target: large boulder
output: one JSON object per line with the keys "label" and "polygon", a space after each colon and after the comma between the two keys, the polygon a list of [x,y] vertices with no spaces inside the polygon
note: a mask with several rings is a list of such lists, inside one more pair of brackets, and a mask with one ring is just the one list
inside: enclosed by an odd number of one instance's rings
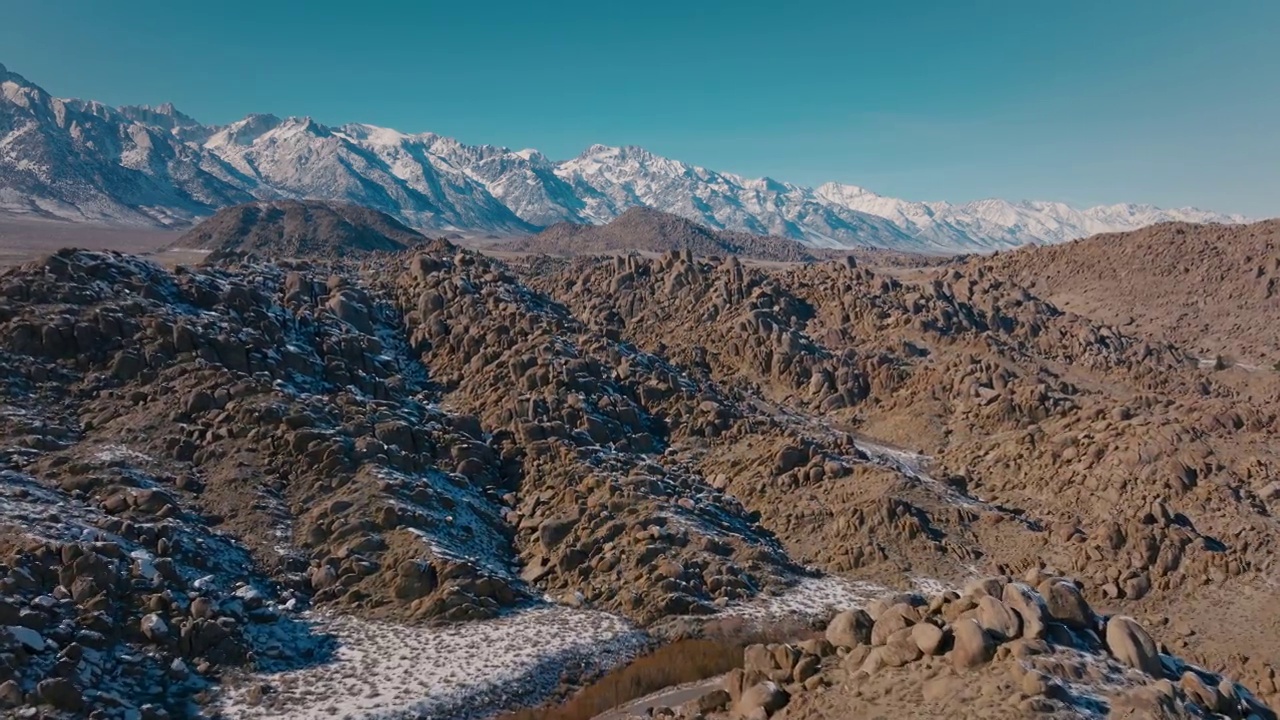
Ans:
{"label": "large boulder", "polygon": [[943,652],[946,635],[943,629],[929,622],[922,622],[912,627],[912,638],[922,653],[929,656],[937,655]]}
{"label": "large boulder", "polygon": [[842,611],[832,619],[825,632],[825,638],[832,646],[850,648],[860,644],[869,644],[871,640],[871,634],[874,623],[866,611],[859,609]]}
{"label": "large boulder", "polygon": [[994,655],[995,643],[991,637],[975,619],[965,618],[955,623],[952,628],[954,639],[951,660],[953,667],[959,670],[966,670],[980,666],[990,661]]}
{"label": "large boulder", "polygon": [[764,681],[744,690],[734,707],[735,714],[744,720],[764,720],[787,705],[790,696],[775,683],[770,681]]}
{"label": "large boulder", "polygon": [[996,642],[1004,642],[1018,638],[1022,629],[1021,616],[1000,600],[988,595],[980,598],[978,608],[978,622]]}
{"label": "large boulder", "polygon": [[1005,586],[1003,593],[1003,603],[1019,615],[1022,622],[1021,636],[1033,639],[1043,638],[1045,634],[1048,611],[1043,597],[1029,586],[1025,584],[1015,582]]}
{"label": "large boulder", "polygon": [[40,681],[36,687],[36,695],[42,701],[58,709],[75,712],[81,710],[84,706],[84,700],[80,689],[71,681],[65,678],[51,678]]}
{"label": "large boulder", "polygon": [[898,603],[879,614],[871,630],[871,645],[880,646],[886,643],[891,635],[918,622],[919,616],[915,609],[905,603]]}
{"label": "large boulder", "polygon": [[1153,639],[1137,621],[1127,616],[1115,616],[1108,621],[1106,627],[1106,644],[1112,655],[1121,662],[1157,678],[1161,678],[1163,674],[1157,647]]}
{"label": "large boulder", "polygon": [[1093,625],[1093,612],[1074,583],[1062,578],[1050,578],[1041,583],[1039,591],[1044,600],[1049,617],[1074,629],[1086,629]]}

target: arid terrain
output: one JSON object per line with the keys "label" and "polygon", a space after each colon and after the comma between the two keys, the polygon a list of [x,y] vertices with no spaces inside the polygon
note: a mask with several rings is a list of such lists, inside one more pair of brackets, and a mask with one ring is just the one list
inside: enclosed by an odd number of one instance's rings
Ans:
{"label": "arid terrain", "polygon": [[[422,237],[378,212],[292,206],[275,213],[233,207],[185,234],[88,235],[30,221],[3,243],[11,265],[0,277],[0,709],[26,717],[489,717],[519,709],[547,719],[648,713],[686,718],[1049,717],[1275,718],[1279,656],[1280,373],[1271,367],[1280,334],[1269,286],[1280,261],[1274,226],[1163,226],[1050,247],[946,260],[871,251],[825,259],[773,237],[754,245],[700,228],[662,234],[624,214],[588,253],[572,252],[577,229],[478,250]],[[571,703],[663,645],[692,639],[734,645],[729,669],[709,659],[691,678],[667,661],[662,682],[582,714]]]}
{"label": "arid terrain", "polygon": [[1280,221],[1273,220],[1251,224],[1208,227],[1168,222],[1129,233],[1099,235],[1070,245],[1000,253],[991,259],[997,270],[1061,307],[1143,334],[1167,338],[1207,357],[1223,355],[1227,361],[1272,369],[1280,360],[1280,324],[1273,321],[1280,311]]}

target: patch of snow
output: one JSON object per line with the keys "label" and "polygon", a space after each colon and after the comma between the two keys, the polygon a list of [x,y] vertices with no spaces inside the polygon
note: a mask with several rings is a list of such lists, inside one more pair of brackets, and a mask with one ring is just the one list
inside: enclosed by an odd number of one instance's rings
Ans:
{"label": "patch of snow", "polygon": [[151,457],[143,453],[128,448],[122,445],[106,445],[93,455],[94,461],[104,464],[121,462],[133,464],[143,464],[152,462]]}
{"label": "patch of snow", "polygon": [[[389,720],[399,718],[454,720],[485,717],[510,707],[537,703],[550,696],[565,669],[605,670],[637,655],[645,645],[646,636],[618,617],[599,612],[542,606],[513,613],[497,619],[443,627],[415,627],[364,621],[348,616],[308,615],[316,631],[330,634],[337,643],[331,657],[304,668],[248,676],[221,696],[218,709],[231,719],[276,718],[283,720],[322,717]],[[251,705],[245,695],[250,686],[268,684],[274,691],[263,704]]]}
{"label": "patch of snow", "polygon": [[772,621],[800,617],[819,617],[831,611],[863,607],[872,600],[891,592],[889,588],[876,584],[834,576],[826,576],[817,578],[806,578],[780,594],[771,596],[760,595],[738,603],[730,604],[719,617],[735,617],[759,621]]}

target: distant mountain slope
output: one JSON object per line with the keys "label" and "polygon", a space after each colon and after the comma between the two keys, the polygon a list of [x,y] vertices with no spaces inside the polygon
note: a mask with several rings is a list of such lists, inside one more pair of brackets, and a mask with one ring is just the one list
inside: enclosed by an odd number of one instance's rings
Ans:
{"label": "distant mountain slope", "polygon": [[256,199],[311,198],[355,203],[383,211],[414,227],[523,235],[561,222],[603,224],[641,205],[677,215],[714,229],[787,237],[817,248],[876,247],[935,254],[980,251],[1059,242],[1099,232],[1126,230],[1161,221],[1244,222],[1243,218],[1190,209],[1164,210],[1139,204],[1077,209],[1061,203],[987,200],[959,205],[913,202],[883,197],[854,186],[829,183],[815,189],[766,178],[752,180],[661,157],[641,148],[593,145],[576,158],[557,163],[536,150],[515,151],[490,145],[471,146],[432,133],[410,134],[363,124],[327,127],[311,119],[255,114],[225,126],[205,126],[169,105],[111,108],[100,103],[58,99],[0,65],[0,212],[89,221],[178,227],[222,207]]}
{"label": "distant mountain slope", "polygon": [[796,240],[728,231],[716,231],[679,216],[645,207],[632,207],[606,224],[598,226],[566,223],[559,223],[533,237],[519,240],[508,246],[512,250],[553,254],[602,253],[638,251],[663,253],[688,250],[696,256],[733,255],[767,260],[790,261],[811,260],[814,256]]}
{"label": "distant mountain slope", "polygon": [[1207,357],[1221,352],[1247,363],[1269,367],[1280,360],[1280,325],[1273,320],[1280,315],[1280,219],[1244,225],[1228,226],[1164,223],[1125,233],[1104,234],[1052,247],[1030,248],[972,260],[1031,288],[1037,294],[1062,307],[1126,329],[1167,338]]}
{"label": "distant mountain slope", "polygon": [[377,251],[395,252],[424,241],[425,237],[384,213],[355,205],[317,201],[282,200],[250,203],[222,209],[176,240],[171,247],[212,250],[213,258],[239,252],[275,258],[304,257],[356,257]]}

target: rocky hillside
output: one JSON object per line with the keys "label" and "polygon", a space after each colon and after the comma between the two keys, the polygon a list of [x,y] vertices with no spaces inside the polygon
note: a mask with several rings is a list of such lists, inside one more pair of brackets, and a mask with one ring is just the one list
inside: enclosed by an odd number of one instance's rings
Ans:
{"label": "rocky hillside", "polygon": [[[458,718],[536,702],[635,652],[637,643],[726,618],[825,617],[831,609],[866,609],[840,619],[859,642],[844,650],[771,651],[779,676],[846,658],[883,689],[882,667],[908,666],[959,680],[863,693],[858,702],[871,714],[963,704],[971,671],[1004,689],[1014,664],[986,665],[1028,652],[1044,683],[1020,685],[1017,708],[1069,714],[1130,708],[1129,689],[1146,688],[1183,709],[1199,697],[1186,672],[1217,688],[1219,712],[1242,717],[1276,703],[1280,631],[1273,608],[1280,484],[1280,384],[1250,383],[1203,366],[1180,344],[1060,308],[1003,274],[998,259],[893,275],[850,259],[778,266],[683,253],[504,262],[436,240],[401,253],[238,256],[169,271],[139,258],[107,252],[64,250],[0,273],[0,704],[58,715],[296,717],[338,714]],[[891,621],[865,599],[888,590],[915,594]]]}
{"label": "rocky hillside", "polygon": [[1045,718],[1118,717],[1184,719],[1211,717],[1275,718],[1275,714],[1243,687],[1219,675],[1162,652],[1145,627],[1130,616],[1100,616],[1081,596],[1077,584],[1033,570],[1024,578],[993,577],[976,580],[963,590],[932,595],[902,594],[874,599],[865,609],[844,610],[833,617],[822,636],[786,643],[756,644],[745,647],[742,664],[694,700],[633,717],[666,717],[676,720],[713,717],[812,719],[840,717],[953,718]]}
{"label": "rocky hillside", "polygon": [[266,258],[288,258],[319,257],[334,259],[348,257],[356,258],[374,252],[397,252],[427,241],[425,237],[384,213],[356,205],[318,201],[281,200],[270,202],[256,202],[225,208],[184,234],[171,244],[172,248],[209,250],[213,259],[236,255],[254,255]]}
{"label": "rocky hillside", "polygon": [[1127,233],[1105,234],[1055,247],[1003,253],[992,259],[995,268],[1064,308],[1101,318],[1131,331],[1168,338],[1208,358],[1221,354],[1249,365],[1270,368],[1280,360],[1280,325],[1272,320],[1280,311],[1280,221],[1266,221],[1252,224],[1227,226],[1166,223]]}
{"label": "rocky hillside", "polygon": [[746,233],[713,230],[678,216],[643,207],[636,207],[628,210],[610,222],[599,226],[564,223],[557,224],[532,237],[514,241],[504,247],[515,251],[559,255],[630,253],[637,251],[646,253],[689,252],[699,257],[733,255],[746,258],[790,262],[814,260],[810,250],[794,240]]}

